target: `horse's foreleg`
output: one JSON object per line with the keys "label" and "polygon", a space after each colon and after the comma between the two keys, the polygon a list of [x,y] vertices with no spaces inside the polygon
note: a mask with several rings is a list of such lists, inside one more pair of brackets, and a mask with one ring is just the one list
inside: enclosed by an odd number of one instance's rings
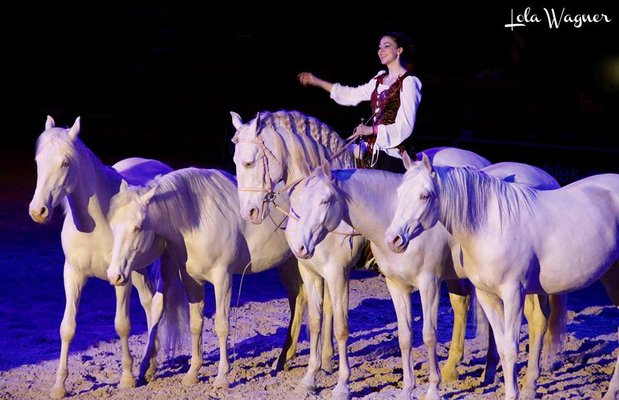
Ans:
{"label": "horse's foreleg", "polygon": [[[347,343],[349,335],[348,313],[349,299],[349,271],[337,266],[331,269],[328,284],[329,293],[331,297],[334,319],[334,331],[337,342],[339,359],[339,371],[338,382],[332,393],[332,398],[340,400],[348,399],[350,395],[350,391],[348,386],[350,374],[350,370],[347,351]],[[323,340],[328,339],[324,336]]]}
{"label": "horse's foreleg", "polygon": [[536,388],[536,382],[540,374],[540,356],[542,349],[543,338],[548,326],[548,319],[550,312],[550,308],[548,296],[538,295],[525,295],[524,313],[528,323],[529,331],[529,349],[527,370],[522,389],[521,397],[525,399],[531,399],[535,398]]}
{"label": "horse's foreleg", "polygon": [[307,305],[307,299],[298,267],[298,263],[295,257],[291,257],[289,260],[278,268],[282,282],[287,290],[289,304],[291,312],[291,318],[289,324],[285,342],[281,352],[273,367],[277,372],[287,368],[286,363],[296,355],[296,350],[304,313]]}
{"label": "horse's foreleg", "polygon": [[[503,353],[502,343],[504,335],[502,300],[497,296],[479,289],[476,289],[476,297],[483,309],[485,315],[490,325],[490,330],[489,335],[495,339],[489,338],[489,343],[488,354],[494,353],[495,355],[497,348],[501,358]],[[493,380],[497,364],[488,362],[487,361],[485,373],[481,380],[485,383],[491,383]],[[489,376],[490,372],[492,376],[492,381]]]}
{"label": "horse's foreleg", "polygon": [[[619,396],[619,353],[617,359],[615,366],[613,375],[609,383],[609,386],[607,391],[602,400],[616,400]],[[618,337],[619,335],[619,328],[618,330]]]}
{"label": "horse's foreleg", "polygon": [[135,380],[132,373],[133,363],[133,359],[129,350],[129,345],[128,340],[131,327],[129,316],[130,297],[132,286],[130,281],[126,285],[120,286],[115,286],[116,299],[115,329],[121,341],[122,355],[121,363],[122,365],[122,373],[119,385],[122,388],[135,387]]}
{"label": "horse's foreleg", "polygon": [[152,299],[155,293],[155,289],[151,283],[148,278],[148,273],[146,269],[141,271],[132,271],[131,276],[131,281],[133,285],[137,290],[139,296],[140,302],[145,313],[147,324],[148,329],[150,330],[152,326],[151,309],[151,305]]}
{"label": "horse's foreleg", "polygon": [[323,285],[323,305],[322,309],[323,315],[321,333],[322,346],[321,357],[321,368],[325,371],[329,373],[333,371],[333,360],[334,350],[332,338],[333,334],[333,328],[334,312],[329,289]]}
{"label": "horse's foreleg", "polygon": [[[152,271],[158,278],[156,284],[156,292],[149,301],[150,307],[147,313],[150,317],[148,336],[148,340],[140,366],[140,372],[139,377],[140,381],[151,381],[154,377],[157,366],[157,356],[159,345],[159,329],[170,288],[174,285],[175,274],[178,274],[178,268],[174,264],[167,253],[162,253],[160,260],[152,267],[159,269],[156,271]],[[145,295],[151,290],[151,282],[144,280],[140,286],[133,284],[137,287],[142,287]],[[165,340],[172,333],[164,330]],[[179,329],[179,326],[167,326],[168,329]],[[134,272],[132,278],[136,275],[141,275]],[[165,310],[168,312],[173,312],[176,310]],[[142,303],[143,307],[146,304]]]}
{"label": "horse's foreleg", "polygon": [[310,353],[308,366],[307,370],[298,387],[297,390],[301,394],[308,392],[312,392],[316,389],[315,378],[316,374],[320,368],[320,354],[321,350],[319,344],[322,314],[323,290],[323,279],[310,268],[300,261],[299,264],[299,269],[308,298],[308,324],[310,332]]}
{"label": "horse's foreleg", "polygon": [[232,284],[232,275],[227,272],[220,272],[213,282],[214,288],[216,305],[215,324],[215,330],[218,337],[220,353],[220,359],[217,376],[213,384],[217,388],[225,388],[229,387],[228,374],[230,368],[227,344],[229,332],[229,320]]}
{"label": "horse's foreleg", "polygon": [[425,398],[427,400],[437,400],[440,398],[439,394],[440,376],[436,351],[437,341],[436,337],[438,314],[440,281],[436,276],[432,275],[419,276],[419,286],[421,302],[423,313],[423,340],[427,350],[429,371],[430,376],[428,389]]}
{"label": "horse's foreleg", "polygon": [[198,383],[198,373],[203,364],[202,347],[203,320],[204,298],[204,289],[202,285],[183,272],[182,279],[187,295],[189,303],[190,326],[190,330],[192,338],[192,354],[190,363],[190,367],[182,381],[183,385],[188,385]]}
{"label": "horse's foreleg", "polygon": [[[619,282],[619,263],[611,267],[601,279],[601,281],[604,286],[609,297],[615,306],[619,307],[619,285],[616,283]],[[619,353],[617,359],[615,366],[613,375],[609,383],[609,386],[607,391],[602,400],[615,400],[619,398]],[[619,335],[619,329],[618,331],[618,337]]]}
{"label": "horse's foreleg", "polygon": [[76,322],[76,315],[82,291],[87,279],[81,272],[76,270],[65,261],[63,272],[65,294],[66,300],[64,313],[60,327],[61,345],[60,357],[55,382],[50,392],[50,396],[55,399],[65,397],[67,393],[65,386],[65,382],[68,375],[68,353],[70,344],[75,334]]}
{"label": "horse's foreleg", "polygon": [[519,393],[517,378],[517,368],[516,364],[517,360],[521,326],[524,303],[524,289],[519,285],[515,284],[503,288],[501,295],[503,301],[504,313],[504,339],[502,345],[501,357],[505,382],[505,399],[518,399]]}
{"label": "horse's foreleg", "polygon": [[451,280],[446,282],[448,289],[450,301],[453,310],[454,318],[452,333],[452,337],[450,345],[448,358],[441,370],[441,378],[445,381],[457,380],[460,377],[456,367],[461,362],[463,358],[466,327],[468,315],[468,311],[470,300],[470,290],[464,280]]}
{"label": "horse's foreleg", "polygon": [[410,295],[412,288],[401,284],[387,277],[386,282],[396,312],[398,327],[398,338],[402,361],[403,377],[403,388],[399,398],[406,399],[410,399],[413,390],[416,384],[413,368],[412,351],[412,323],[411,302]]}

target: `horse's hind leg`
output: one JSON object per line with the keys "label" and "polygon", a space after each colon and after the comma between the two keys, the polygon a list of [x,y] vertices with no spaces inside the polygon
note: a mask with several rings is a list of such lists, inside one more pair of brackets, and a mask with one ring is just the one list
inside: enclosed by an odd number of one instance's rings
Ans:
{"label": "horse's hind leg", "polygon": [[448,289],[450,301],[454,314],[454,320],[452,333],[452,337],[450,345],[448,358],[441,370],[441,377],[443,381],[450,381],[459,379],[459,374],[456,367],[462,360],[464,352],[464,343],[471,289],[468,286],[467,282],[463,280],[451,280],[446,282]]}
{"label": "horse's hind leg", "polygon": [[529,331],[529,349],[527,370],[522,389],[521,398],[526,399],[531,399],[535,398],[537,380],[540,374],[540,357],[544,335],[548,326],[548,319],[550,312],[550,308],[548,296],[538,295],[527,295],[525,298],[524,313],[528,323]]}
{"label": "horse's hind leg", "polygon": [[304,313],[307,305],[307,299],[300,274],[298,268],[298,260],[294,257],[292,257],[278,268],[282,282],[287,290],[291,316],[285,342],[281,352],[273,367],[276,371],[287,370],[287,362],[295,356]]}
{"label": "horse's hind leg", "polygon": [[[619,307],[619,263],[613,266],[601,279],[601,281],[605,287],[607,293],[614,305]],[[619,353],[617,359],[615,366],[613,375],[610,381],[608,390],[602,400],[615,400],[619,398]],[[618,330],[618,337],[619,335],[619,328]]]}
{"label": "horse's hind leg", "polygon": [[76,314],[82,291],[87,279],[82,273],[71,266],[65,261],[63,272],[64,278],[64,285],[66,300],[65,309],[60,327],[61,345],[61,349],[58,369],[57,370],[55,382],[50,392],[50,396],[56,399],[65,397],[67,393],[65,386],[65,382],[68,375],[68,350],[75,333],[76,323]]}
{"label": "horse's hind leg", "polygon": [[130,297],[132,286],[130,282],[122,286],[115,286],[116,296],[116,303],[115,326],[116,331],[120,338],[122,351],[122,373],[119,385],[122,388],[135,387],[135,380],[132,373],[133,363],[133,359],[130,353],[128,340],[131,326],[129,316]]}

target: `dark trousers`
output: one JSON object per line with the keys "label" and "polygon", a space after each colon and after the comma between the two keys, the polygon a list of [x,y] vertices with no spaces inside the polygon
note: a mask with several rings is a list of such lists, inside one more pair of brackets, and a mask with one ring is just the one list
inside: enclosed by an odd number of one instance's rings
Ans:
{"label": "dark trousers", "polygon": [[397,173],[404,174],[406,171],[405,167],[404,167],[402,159],[393,157],[382,151],[378,152],[378,159],[376,163],[373,168],[374,169],[382,170]]}

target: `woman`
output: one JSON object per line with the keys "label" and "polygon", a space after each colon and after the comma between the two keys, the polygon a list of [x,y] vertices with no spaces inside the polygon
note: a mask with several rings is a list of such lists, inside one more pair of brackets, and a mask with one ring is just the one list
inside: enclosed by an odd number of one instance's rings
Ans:
{"label": "woman", "polygon": [[370,157],[370,166],[374,168],[403,173],[404,168],[400,159],[402,152],[406,150],[406,140],[410,138],[415,124],[416,114],[421,98],[421,83],[418,78],[412,75],[412,46],[407,36],[397,32],[390,32],[383,35],[379,43],[378,54],[381,64],[387,67],[387,71],[381,71],[366,84],[355,87],[350,87],[320,79],[310,72],[302,72],[297,76],[302,85],[319,87],[329,92],[331,98],[339,104],[354,106],[363,101],[370,101],[372,109],[372,126],[361,124],[355,128],[354,134],[365,137],[367,150]]}

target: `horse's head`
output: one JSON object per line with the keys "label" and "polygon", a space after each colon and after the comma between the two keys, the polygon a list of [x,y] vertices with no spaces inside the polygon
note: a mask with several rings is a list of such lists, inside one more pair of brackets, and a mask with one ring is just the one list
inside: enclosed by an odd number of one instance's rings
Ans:
{"label": "horse's head", "polygon": [[37,165],[37,182],[36,189],[29,207],[29,214],[36,223],[45,223],[51,220],[53,209],[64,199],[67,194],[72,192],[76,186],[78,163],[75,147],[80,130],[80,118],[78,117],[71,128],[62,128],[56,127],[53,118],[48,115],[44,132],[38,137],[35,160]]}
{"label": "horse's head", "polygon": [[290,209],[292,216],[289,220],[286,229],[287,239],[292,250],[297,257],[306,259],[312,257],[316,246],[324,239],[329,232],[336,230],[342,221],[344,214],[345,201],[333,183],[329,163],[325,162],[321,167],[316,168],[311,176],[306,178],[293,188],[290,198]]}
{"label": "horse's head", "polygon": [[274,135],[269,135],[267,131],[274,128],[268,127],[261,128],[261,117],[260,112],[250,123],[244,124],[237,113],[231,112],[232,120],[236,132],[232,140],[235,144],[234,161],[236,168],[236,175],[238,183],[238,191],[240,203],[240,213],[243,218],[259,225],[268,214],[269,210],[267,196],[275,191],[275,187],[284,179],[284,170],[278,155],[279,146],[274,145]]}
{"label": "horse's head", "polygon": [[152,248],[156,237],[148,218],[148,205],[156,189],[156,185],[150,189],[139,187],[128,187],[125,181],[122,181],[119,193],[113,197],[108,216],[113,236],[113,246],[111,262],[107,270],[107,276],[110,283],[115,286],[124,285],[128,281],[131,271],[139,266],[135,264],[145,252]]}
{"label": "horse's head", "polygon": [[394,253],[401,253],[405,251],[409,242],[424,231],[434,226],[438,221],[439,212],[438,203],[438,195],[436,183],[436,173],[433,166],[424,152],[422,162],[411,163],[406,155],[404,161],[407,171],[397,191],[397,208],[392,221],[385,235],[386,244]]}

